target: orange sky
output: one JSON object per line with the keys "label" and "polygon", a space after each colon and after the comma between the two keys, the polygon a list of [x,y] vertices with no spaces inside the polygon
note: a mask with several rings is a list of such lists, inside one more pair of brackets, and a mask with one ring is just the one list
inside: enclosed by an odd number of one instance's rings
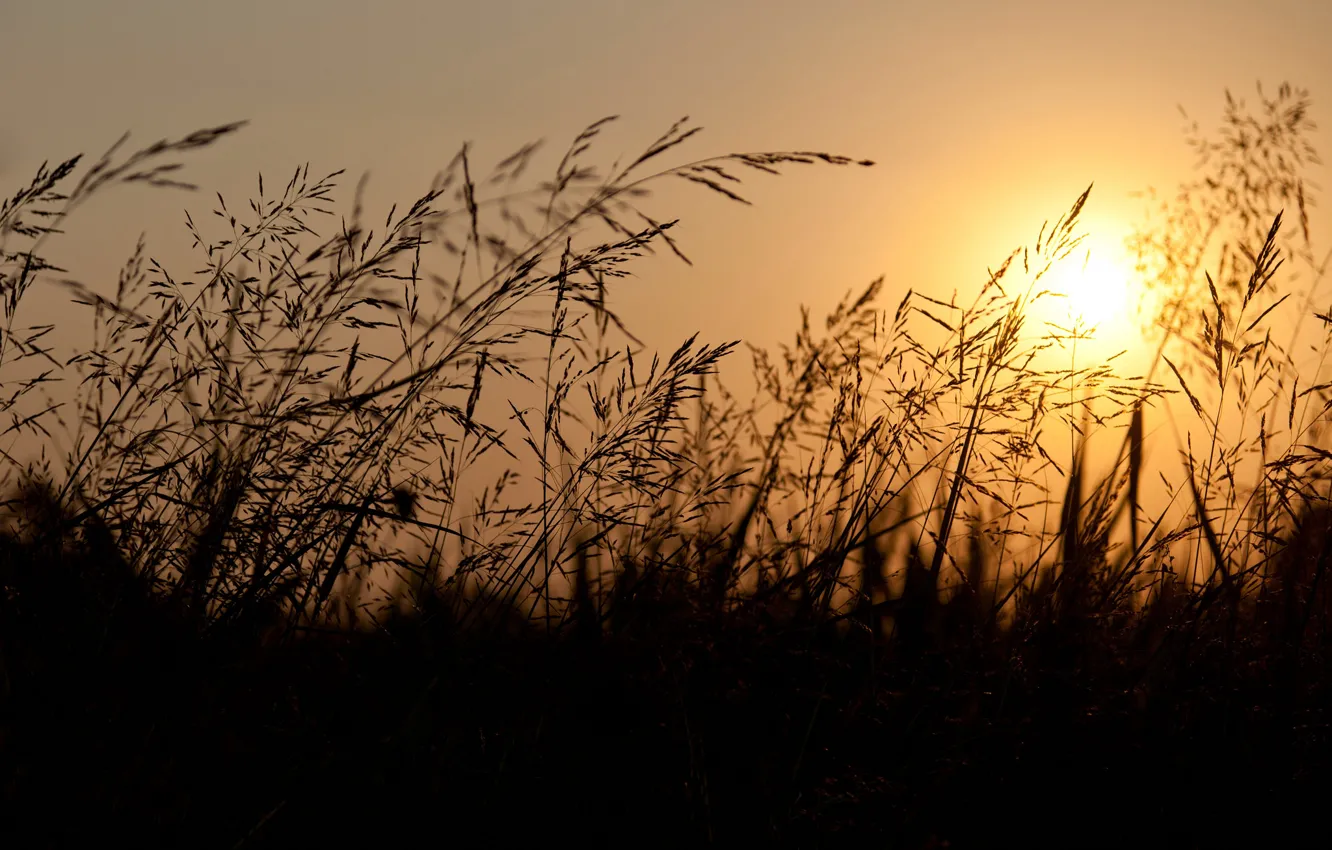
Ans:
{"label": "orange sky", "polygon": [[[1256,80],[1310,87],[1317,117],[1332,94],[1332,2],[936,2],[613,2],[609,0],[360,3],[236,0],[219,4],[8,0],[0,33],[7,121],[0,131],[0,188],[11,192],[42,161],[82,151],[94,156],[128,128],[139,144],[240,118],[253,121],[242,133],[190,160],[190,177],[236,202],[252,195],[258,170],[276,177],[307,160],[320,173],[345,166],[344,211],[359,172],[372,170],[371,210],[414,199],[463,141],[474,141],[480,162],[494,162],[528,140],[545,137],[553,154],[587,122],[614,112],[626,116],[601,146],[600,164],[637,152],[685,113],[707,128],[674,161],[739,150],[818,149],[875,159],[874,170],[813,169],[749,185],[756,207],[744,208],[692,188],[670,189],[648,204],[657,218],[684,218],[679,235],[695,266],[666,257],[641,262],[619,302],[633,329],[651,345],[668,349],[696,330],[704,340],[742,339],[764,345],[791,338],[802,302],[819,315],[846,292],[886,273],[885,303],[895,304],[907,286],[940,297],[974,288],[1013,248],[1031,241],[1043,220],[1059,216],[1089,182],[1097,184],[1083,223],[1102,244],[1114,245],[1143,207],[1127,193],[1151,184],[1168,190],[1190,173],[1177,105],[1214,127],[1226,88],[1252,99]],[[119,187],[81,210],[52,256],[92,286],[108,287],[141,230],[149,232],[149,252],[186,277],[199,267],[182,225],[184,208],[206,217],[213,197]],[[69,324],[65,296],[54,290],[28,304],[30,321]],[[1327,156],[1330,118],[1314,141]],[[743,353],[731,368],[748,372]]]}

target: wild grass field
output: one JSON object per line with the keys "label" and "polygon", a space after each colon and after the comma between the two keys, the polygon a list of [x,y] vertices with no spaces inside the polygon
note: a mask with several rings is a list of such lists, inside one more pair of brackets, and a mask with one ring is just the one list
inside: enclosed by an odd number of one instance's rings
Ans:
{"label": "wild grass field", "polygon": [[[1218,133],[1189,135],[1199,168],[1143,222],[1133,242],[1150,364],[1141,375],[1077,354],[1091,328],[1034,321],[1054,268],[1078,261],[1086,191],[984,277],[913,292],[886,278],[852,291],[826,318],[802,314],[789,346],[749,350],[756,394],[737,398],[720,370],[743,360],[738,344],[685,341],[671,354],[646,352],[615,310],[616,288],[644,254],[688,251],[640,202],[653,187],[680,180],[741,203],[748,183],[802,168],[867,168],[867,160],[807,151],[731,154],[664,167],[697,132],[679,122],[624,166],[594,167],[600,121],[575,138],[549,178],[527,182],[535,145],[482,169],[465,146],[419,200],[387,211],[338,213],[342,174],[260,178],[248,204],[188,195],[197,270],[166,269],[141,245],[112,281],[70,282],[46,248],[91,194],[188,188],[181,165],[242,127],[227,124],[135,151],[45,166],[0,207],[0,390],[8,525],[0,547],[0,756],[5,831],[21,846],[299,847],[462,843],[595,846],[1246,847],[1328,834],[1322,804],[1329,763],[1332,513],[1329,491],[1326,265],[1316,238],[1309,93],[1286,85],[1252,105],[1228,94]],[[78,350],[58,351],[59,328],[25,324],[24,299],[36,286],[67,288]]]}

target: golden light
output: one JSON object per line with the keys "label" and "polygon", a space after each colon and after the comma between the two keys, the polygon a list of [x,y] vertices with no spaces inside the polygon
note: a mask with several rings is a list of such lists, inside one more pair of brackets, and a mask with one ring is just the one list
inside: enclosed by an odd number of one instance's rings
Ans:
{"label": "golden light", "polygon": [[1083,362],[1116,357],[1116,371],[1135,371],[1147,356],[1137,314],[1138,293],[1132,261],[1108,239],[1100,239],[1056,263],[1040,287],[1056,295],[1043,300],[1039,315],[1053,334],[1068,340],[1073,328],[1078,328],[1077,341],[1069,344]]}
{"label": "golden light", "polygon": [[1123,323],[1129,308],[1129,276],[1126,269],[1102,256],[1087,254],[1083,263],[1069,262],[1057,285],[1066,297],[1069,317],[1080,320],[1083,325],[1096,328],[1099,336],[1119,334],[1123,329],[1118,326]]}

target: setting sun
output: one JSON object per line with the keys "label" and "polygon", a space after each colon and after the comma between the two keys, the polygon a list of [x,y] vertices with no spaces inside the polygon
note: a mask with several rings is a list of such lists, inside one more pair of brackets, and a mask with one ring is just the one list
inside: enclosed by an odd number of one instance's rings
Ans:
{"label": "setting sun", "polygon": [[1081,320],[1084,324],[1109,331],[1111,325],[1118,324],[1126,314],[1128,295],[1128,275],[1122,267],[1103,257],[1087,255],[1083,264],[1066,272],[1061,287],[1066,296],[1070,316]]}
{"label": "setting sun", "polygon": [[1043,278],[1039,288],[1054,296],[1042,299],[1038,314],[1050,332],[1062,337],[1078,328],[1077,353],[1093,359],[1123,355],[1121,365],[1137,364],[1141,335],[1136,316],[1140,293],[1134,283],[1133,265],[1118,246],[1123,237],[1117,233],[1114,222],[1096,221],[1088,224],[1089,238],[1075,251],[1054,265]]}

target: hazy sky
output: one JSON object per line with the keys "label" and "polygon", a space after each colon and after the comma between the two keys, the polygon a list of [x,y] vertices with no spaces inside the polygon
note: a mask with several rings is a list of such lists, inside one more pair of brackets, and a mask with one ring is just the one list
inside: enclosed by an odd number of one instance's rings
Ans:
{"label": "hazy sky", "polygon": [[[1317,143],[1327,159],[1332,93],[1332,2],[1325,0],[889,2],[514,0],[456,3],[433,0],[237,0],[204,3],[179,0],[5,0],[0,15],[1,103],[0,188],[9,194],[42,159],[99,152],[128,128],[140,143],[243,117],[254,123],[241,134],[191,160],[191,173],[205,188],[247,198],[259,169],[277,176],[308,160],[313,172],[347,167],[346,200],[360,170],[373,170],[373,201],[411,201],[464,141],[472,140],[482,161],[498,159],[525,141],[545,136],[558,149],[585,123],[613,112],[626,117],[603,149],[602,164],[636,151],[686,113],[707,128],[680,159],[736,150],[818,149],[875,159],[875,170],[811,170],[751,187],[755,208],[742,208],[700,192],[670,192],[654,212],[685,219],[680,236],[696,263],[646,262],[623,304],[648,339],[664,347],[697,330],[707,339],[743,338],[765,343],[790,336],[801,302],[825,310],[845,291],[887,273],[891,296],[908,286],[942,295],[978,284],[985,271],[1063,210],[1088,183],[1097,183],[1085,224],[1112,244],[1142,207],[1126,193],[1150,184],[1169,188],[1189,173],[1177,104],[1214,126],[1226,87],[1250,98],[1259,79],[1273,89],[1284,79],[1311,89],[1323,124]],[[181,209],[207,213],[212,193],[193,196],[121,188],[81,212],[58,256],[90,282],[111,280],[141,230],[148,230],[151,252],[170,259],[186,246]]]}

